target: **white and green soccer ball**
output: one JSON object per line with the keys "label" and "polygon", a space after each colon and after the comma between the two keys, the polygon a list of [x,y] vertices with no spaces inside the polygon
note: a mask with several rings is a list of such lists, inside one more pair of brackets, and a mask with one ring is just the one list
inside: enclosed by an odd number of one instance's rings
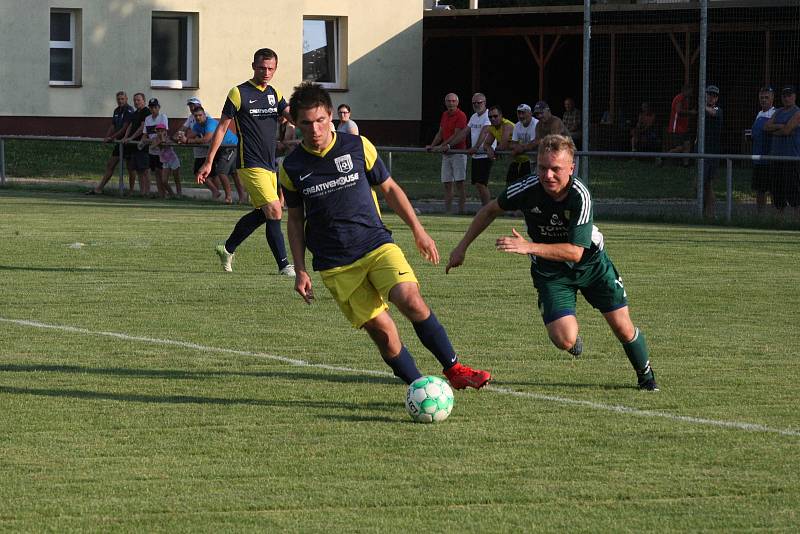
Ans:
{"label": "white and green soccer ball", "polygon": [[446,420],[453,408],[454,400],[452,389],[447,382],[436,376],[424,376],[417,379],[407,387],[406,408],[410,416],[415,422],[426,423],[440,422]]}

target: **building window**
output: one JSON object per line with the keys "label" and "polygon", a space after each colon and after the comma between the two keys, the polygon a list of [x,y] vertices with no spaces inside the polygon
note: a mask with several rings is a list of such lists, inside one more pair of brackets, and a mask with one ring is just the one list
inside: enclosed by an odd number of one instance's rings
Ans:
{"label": "building window", "polygon": [[50,85],[80,85],[80,50],[79,46],[80,10],[51,9],[50,16],[50,72],[49,77]]}
{"label": "building window", "polygon": [[342,17],[306,17],[303,21],[303,80],[317,82],[327,88],[340,89],[346,88],[346,19]]}
{"label": "building window", "polygon": [[154,12],[152,16],[151,47],[151,87],[172,88],[197,87],[197,63],[196,15],[164,12]]}

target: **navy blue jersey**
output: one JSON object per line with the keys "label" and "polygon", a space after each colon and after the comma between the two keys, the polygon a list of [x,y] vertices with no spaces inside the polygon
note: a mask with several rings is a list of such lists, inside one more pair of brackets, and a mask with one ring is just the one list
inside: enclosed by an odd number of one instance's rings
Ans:
{"label": "navy blue jersey", "polygon": [[280,181],[285,191],[285,197],[288,208],[304,207],[306,245],[313,255],[313,270],[323,270],[350,264],[384,244],[393,242],[390,231],[383,223],[373,187],[382,183],[390,177],[372,142],[363,137],[342,133],[333,133],[333,143],[321,152],[313,151],[302,144],[283,160],[280,170]]}
{"label": "navy blue jersey", "polygon": [[248,80],[230,90],[221,114],[235,120],[239,140],[237,168],[261,168],[276,172],[275,153],[279,119],[287,105],[286,101],[278,91],[271,86],[261,87]]}
{"label": "navy blue jersey", "polygon": [[115,131],[121,130],[128,123],[132,121],[134,113],[134,108],[126,104],[127,105],[115,107],[112,117],[112,123]]}

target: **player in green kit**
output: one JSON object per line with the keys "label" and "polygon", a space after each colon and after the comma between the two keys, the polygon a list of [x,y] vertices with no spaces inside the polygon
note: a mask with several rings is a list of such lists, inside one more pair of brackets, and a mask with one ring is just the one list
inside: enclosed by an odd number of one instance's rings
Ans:
{"label": "player in green kit", "polygon": [[582,353],[583,345],[576,316],[576,296],[579,289],[590,304],[601,312],[620,342],[637,375],[638,388],[649,391],[659,391],[649,360],[649,353],[644,335],[630,320],[626,293],[620,276],[604,249],[603,236],[593,224],[592,198],[586,186],[572,176],[575,146],[570,137],[559,135],[549,135],[542,139],[538,150],[537,173],[508,186],[502,194],[479,211],[460,242],[451,253],[446,271],[463,264],[467,248],[498,216],[508,211],[522,210],[531,241],[527,240],[514,229],[512,236],[500,237],[496,242],[497,249],[503,252],[529,255],[531,259],[531,275],[538,294],[538,305],[549,336],[553,344],[577,357]]}

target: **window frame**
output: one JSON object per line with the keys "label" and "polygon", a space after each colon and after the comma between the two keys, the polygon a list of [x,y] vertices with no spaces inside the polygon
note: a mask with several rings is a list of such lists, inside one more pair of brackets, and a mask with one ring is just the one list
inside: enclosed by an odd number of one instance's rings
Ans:
{"label": "window frame", "polygon": [[[333,63],[334,71],[334,82],[323,82],[311,80],[329,90],[336,91],[344,91],[348,90],[347,77],[347,69],[348,65],[347,56],[347,16],[303,15],[303,25],[301,37],[301,45],[305,40],[305,21],[321,21],[325,22],[332,21],[334,29],[334,37],[332,41],[334,50],[334,59]],[[305,75],[302,71],[304,64],[301,57],[301,75],[304,81],[306,80]],[[303,46],[301,46],[301,52],[304,56]]]}
{"label": "window frame", "polygon": [[[51,20],[49,25],[52,29],[52,14],[57,13],[69,14],[69,23],[70,41],[57,41],[49,40],[48,55],[52,49],[67,49],[71,50],[71,80],[51,80],[48,72],[48,82],[50,86],[61,87],[79,86],[81,82],[80,55],[80,41],[79,36],[80,26],[79,21],[80,9],[58,8],[54,7],[50,9]],[[52,58],[48,57],[48,69],[52,64]]]}
{"label": "window frame", "polygon": [[[198,14],[189,12],[153,11],[151,15],[150,34],[150,66],[151,70],[150,87],[154,89],[182,89],[198,87],[198,67],[197,60],[198,56],[197,43]],[[167,19],[174,18],[185,19],[185,36],[186,48],[181,52],[185,54],[186,72],[186,78],[181,80],[177,79],[152,79],[153,61],[152,39],[153,33],[153,21],[157,18]]]}

